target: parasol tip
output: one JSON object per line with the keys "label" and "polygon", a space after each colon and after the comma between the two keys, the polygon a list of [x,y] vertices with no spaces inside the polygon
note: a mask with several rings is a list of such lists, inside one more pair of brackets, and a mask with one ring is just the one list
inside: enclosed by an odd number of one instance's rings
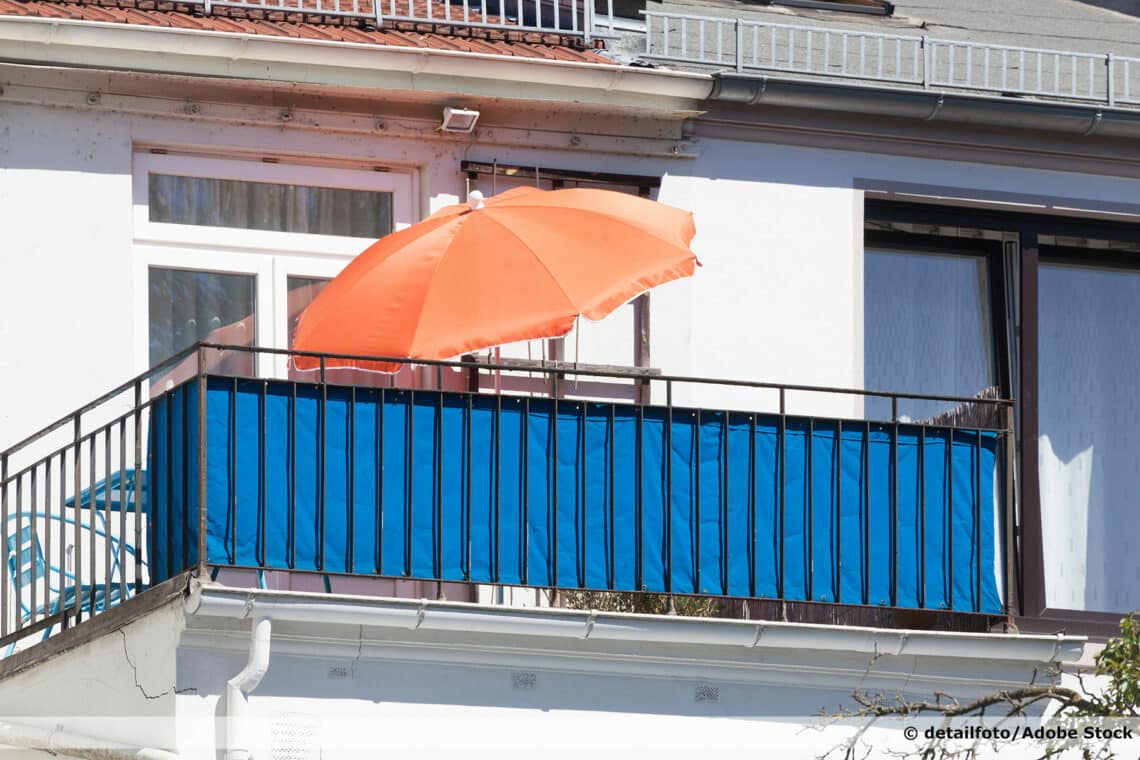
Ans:
{"label": "parasol tip", "polygon": [[468,195],[468,204],[472,210],[477,210],[484,207],[484,196],[480,190],[472,190]]}

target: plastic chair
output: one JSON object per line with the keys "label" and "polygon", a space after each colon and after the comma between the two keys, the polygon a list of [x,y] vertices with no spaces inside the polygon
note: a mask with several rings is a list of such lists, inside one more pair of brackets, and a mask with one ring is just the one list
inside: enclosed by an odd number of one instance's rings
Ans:
{"label": "plastic chair", "polygon": [[[36,619],[58,614],[61,610],[75,609],[78,598],[78,611],[90,614],[102,611],[118,603],[122,597],[118,584],[111,585],[109,594],[106,584],[76,586],[76,577],[68,571],[46,565],[41,545],[31,526],[24,526],[17,535],[9,536],[7,540],[7,562],[16,602],[19,606],[18,615],[20,624],[27,624]],[[49,638],[55,624],[45,628],[43,639]],[[6,657],[15,650],[16,641],[7,648]],[[63,580],[63,584],[52,585],[52,578]],[[33,608],[33,589],[37,598]]]}

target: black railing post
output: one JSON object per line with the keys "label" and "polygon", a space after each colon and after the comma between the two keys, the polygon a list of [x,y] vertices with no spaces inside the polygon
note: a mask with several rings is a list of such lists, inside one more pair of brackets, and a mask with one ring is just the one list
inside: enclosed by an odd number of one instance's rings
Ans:
{"label": "black railing post", "polygon": [[898,396],[891,395],[891,417],[892,427],[890,461],[891,494],[889,503],[891,520],[890,537],[889,543],[891,560],[890,587],[890,604],[893,608],[898,606],[899,538],[899,525],[898,458],[899,436],[898,407]]}
{"label": "black railing post", "polygon": [[779,423],[777,432],[778,442],[778,450],[777,455],[779,475],[778,482],[778,495],[779,509],[777,533],[778,548],[777,587],[777,595],[781,600],[785,600],[786,582],[785,542],[786,532],[786,441],[787,433],[786,408],[786,395],[785,390],[782,386],[779,390]]}
{"label": "black railing post", "polygon": [[[672,594],[673,556],[672,514],[673,499],[672,478],[672,425],[673,421],[672,380],[666,380],[666,397],[667,401],[664,448],[664,456],[666,468],[666,484],[664,504],[664,522],[666,553],[664,586],[667,593]],[[672,611],[673,600],[670,596],[669,604]]]}
{"label": "black railing post", "polygon": [[[2,521],[2,533],[6,541],[11,539],[8,527],[8,453],[0,453],[0,521]],[[8,601],[8,589],[9,585],[8,570],[8,564],[5,560],[0,567],[0,610],[4,610],[5,614],[0,614],[0,637],[8,635],[6,610],[10,609]],[[18,614],[14,625],[19,626]]]}
{"label": "black railing post", "polygon": [[[134,505],[134,545],[136,549],[134,555],[134,585],[136,594],[141,592],[142,580],[141,564],[142,558],[142,481],[141,474],[143,470],[142,416],[141,412],[142,402],[142,380],[136,380],[134,384],[134,454],[135,474],[133,483]],[[152,468],[147,466],[146,470],[151,472]]]}
{"label": "black railing post", "polygon": [[1011,618],[1020,605],[1021,593],[1018,571],[1017,531],[1015,493],[1016,440],[1014,430],[1014,407],[1010,405],[1004,408],[1005,421],[1003,463],[1003,484],[1004,544],[1006,552],[1005,563],[1005,591],[1003,595],[1004,613]]}
{"label": "black railing post", "polygon": [[319,360],[319,377],[320,391],[318,459],[319,460],[317,497],[318,501],[318,526],[317,569],[323,573],[325,569],[326,496],[327,486],[327,397],[326,358],[323,354]]}
{"label": "black railing post", "polygon": [[197,415],[198,445],[197,460],[198,470],[197,474],[198,480],[197,494],[198,500],[198,551],[197,574],[200,581],[205,581],[208,577],[207,536],[207,421],[206,409],[207,399],[206,348],[199,345],[197,352],[197,374],[198,404]]}
{"label": "black railing post", "polygon": [[[82,587],[82,536],[80,516],[82,471],[81,462],[81,415],[77,412],[73,417],[73,447],[74,451],[73,484],[75,518],[73,522],[74,571],[76,592],[74,596],[74,610],[75,622],[79,622],[82,603],[82,595],[79,591]],[[67,626],[67,619],[65,614],[62,623],[63,628]]]}

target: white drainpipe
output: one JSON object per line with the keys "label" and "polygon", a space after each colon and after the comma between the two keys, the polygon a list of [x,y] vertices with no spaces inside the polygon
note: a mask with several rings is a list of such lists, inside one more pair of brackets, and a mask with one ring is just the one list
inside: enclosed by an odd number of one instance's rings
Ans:
{"label": "white drainpipe", "polygon": [[254,620],[251,636],[248,662],[240,672],[227,681],[225,714],[226,760],[250,760],[252,754],[244,719],[247,704],[246,695],[254,690],[259,684],[267,671],[269,663],[272,626],[271,621],[268,617],[259,617]]}

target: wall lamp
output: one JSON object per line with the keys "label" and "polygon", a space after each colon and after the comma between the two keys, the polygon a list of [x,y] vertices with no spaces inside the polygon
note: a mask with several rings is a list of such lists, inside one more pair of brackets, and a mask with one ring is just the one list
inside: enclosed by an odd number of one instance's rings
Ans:
{"label": "wall lamp", "polygon": [[474,131],[480,114],[479,110],[448,107],[444,107],[442,123],[440,129],[445,132],[460,133],[470,133]]}

